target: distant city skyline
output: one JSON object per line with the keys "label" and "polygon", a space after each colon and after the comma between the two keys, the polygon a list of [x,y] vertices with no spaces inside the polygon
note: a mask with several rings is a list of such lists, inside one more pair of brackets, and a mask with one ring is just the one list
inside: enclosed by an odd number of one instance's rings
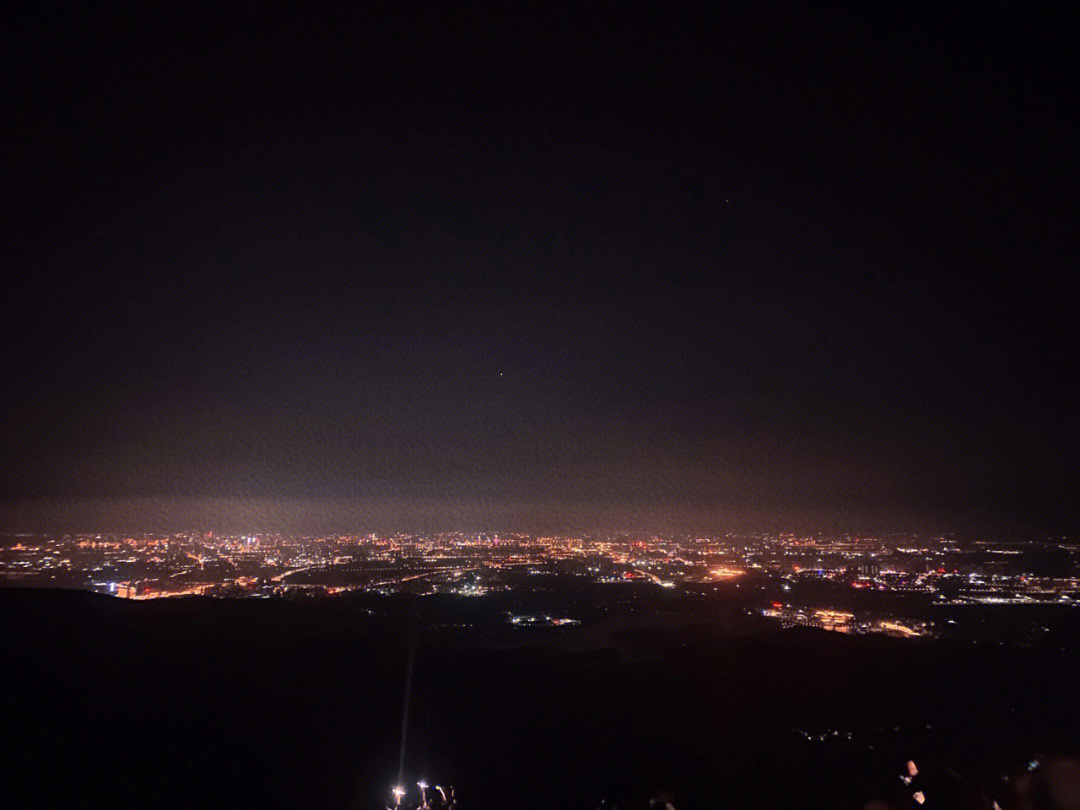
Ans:
{"label": "distant city skyline", "polygon": [[6,533],[166,532],[205,531],[251,534],[281,532],[301,534],[379,532],[476,532],[684,534],[769,533],[883,535],[906,534],[1004,540],[1074,540],[1076,535],[1048,531],[986,515],[944,521],[913,512],[884,512],[880,507],[806,512],[763,506],[756,510],[722,508],[715,506],[677,509],[668,504],[651,507],[587,506],[531,501],[511,502],[469,501],[459,498],[374,502],[357,499],[249,498],[188,498],[138,497],[103,499],[31,499],[5,504],[0,510],[0,525]]}
{"label": "distant city skyline", "polygon": [[[191,531],[168,533],[85,533],[45,536],[0,534],[0,586],[86,590],[127,599],[167,599],[203,596],[230,598],[331,598],[363,593],[475,597],[534,593],[540,576],[578,587],[641,583],[682,599],[732,589],[755,611],[789,625],[825,626],[845,632],[873,632],[873,625],[854,619],[857,604],[891,622],[897,613],[873,605],[873,595],[884,590],[907,600],[908,617],[923,615],[923,623],[888,624],[878,629],[912,638],[924,636],[929,605],[1034,604],[1071,608],[1080,602],[1080,546],[1074,542],[1010,543],[939,536],[764,533],[696,535],[651,535],[647,533],[580,533],[539,535],[522,532],[377,532],[300,535],[274,532],[249,534]],[[575,626],[580,618],[509,611],[512,625]],[[821,604],[819,588],[827,588],[832,607]]]}

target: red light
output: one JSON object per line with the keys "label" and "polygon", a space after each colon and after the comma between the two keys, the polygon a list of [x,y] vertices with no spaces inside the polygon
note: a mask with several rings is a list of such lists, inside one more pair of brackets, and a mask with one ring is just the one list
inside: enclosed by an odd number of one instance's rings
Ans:
{"label": "red light", "polygon": [[773,601],[775,602],[772,602],[772,607],[778,609],[782,608],[783,607],[782,603]]}

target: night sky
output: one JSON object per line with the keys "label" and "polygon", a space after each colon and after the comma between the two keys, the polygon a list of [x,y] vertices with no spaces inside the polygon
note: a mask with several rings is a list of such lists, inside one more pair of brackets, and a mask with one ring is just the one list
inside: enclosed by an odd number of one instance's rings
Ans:
{"label": "night sky", "polygon": [[455,4],[394,4],[366,12],[216,11],[34,11],[3,19],[3,358],[0,525],[4,530],[237,529],[691,530],[950,531],[1059,536],[1080,529],[1076,404],[1078,196],[1077,61],[1066,23],[994,10],[940,17],[814,9],[731,15],[714,5],[554,4],[464,12]]}

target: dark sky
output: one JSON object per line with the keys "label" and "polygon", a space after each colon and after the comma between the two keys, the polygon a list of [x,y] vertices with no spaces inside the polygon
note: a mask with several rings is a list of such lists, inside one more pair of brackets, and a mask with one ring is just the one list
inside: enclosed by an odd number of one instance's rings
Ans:
{"label": "dark sky", "polygon": [[454,4],[396,4],[359,14],[287,11],[39,11],[3,20],[4,289],[0,509],[4,529],[168,526],[702,529],[939,530],[1068,533],[1080,528],[1076,388],[1078,203],[1077,62],[1063,21],[981,8],[977,14],[872,16],[844,7],[731,15],[712,5],[590,4],[464,12]]}

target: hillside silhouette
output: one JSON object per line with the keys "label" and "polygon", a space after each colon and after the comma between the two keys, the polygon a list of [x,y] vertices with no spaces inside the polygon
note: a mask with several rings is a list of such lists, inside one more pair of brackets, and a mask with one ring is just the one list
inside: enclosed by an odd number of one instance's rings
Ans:
{"label": "hillside silhouette", "polygon": [[1,590],[0,622],[7,644],[2,665],[2,737],[11,743],[0,767],[5,791],[23,806],[288,807],[381,808],[398,773],[406,674],[413,657],[403,778],[456,785],[463,806],[482,809],[511,801],[526,808],[632,806],[667,790],[677,797],[676,806],[855,808],[895,790],[896,775],[907,758],[946,765],[986,785],[1036,752],[1075,750],[1080,719],[1080,644],[1060,633],[1029,647],[944,640],[914,643],[883,637],[849,637],[806,629],[735,636],[704,624],[667,632],[624,630],[631,647],[572,651],[554,645],[558,630],[531,635],[529,644],[503,649],[469,628],[441,626],[418,611],[419,600],[387,598],[373,615],[368,601],[186,600],[135,603],[74,591]]}

